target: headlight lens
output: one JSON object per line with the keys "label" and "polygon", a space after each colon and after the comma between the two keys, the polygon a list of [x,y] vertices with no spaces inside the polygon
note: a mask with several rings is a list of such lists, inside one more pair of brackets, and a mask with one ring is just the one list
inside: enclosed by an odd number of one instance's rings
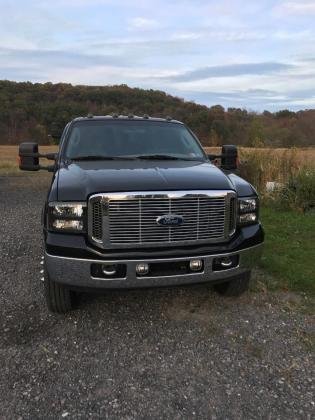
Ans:
{"label": "headlight lens", "polygon": [[86,207],[86,203],[76,203],[54,202],[49,204],[48,209],[47,222],[47,226],[49,230],[55,231],[59,231],[76,233],[81,233],[85,231]]}
{"label": "headlight lens", "polygon": [[253,197],[255,198],[240,198],[238,201],[238,223],[242,226],[257,223],[258,221],[258,217],[259,201],[257,197]]}
{"label": "headlight lens", "polygon": [[54,229],[59,230],[69,230],[82,231],[83,229],[83,221],[79,220],[69,220],[61,219],[57,219],[53,221],[52,226]]}
{"label": "headlight lens", "polygon": [[255,198],[247,198],[245,199],[239,199],[239,209],[240,213],[242,213],[253,212],[257,210],[257,199]]}
{"label": "headlight lens", "polygon": [[83,211],[84,207],[83,204],[75,203],[72,204],[68,203],[55,203],[52,207],[52,211],[53,215],[58,216],[65,217],[72,216],[76,217],[80,217],[83,215]]}
{"label": "headlight lens", "polygon": [[257,214],[255,213],[244,213],[239,215],[239,222],[242,224],[246,224],[255,223],[257,220]]}

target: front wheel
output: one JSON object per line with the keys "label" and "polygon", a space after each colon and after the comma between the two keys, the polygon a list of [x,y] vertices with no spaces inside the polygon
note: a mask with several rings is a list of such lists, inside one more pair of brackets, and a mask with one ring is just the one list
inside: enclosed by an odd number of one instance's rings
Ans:
{"label": "front wheel", "polygon": [[245,273],[240,275],[232,280],[227,281],[216,285],[214,285],[214,289],[220,294],[229,297],[236,297],[241,295],[249,289],[249,284],[250,282],[251,272],[249,271]]}
{"label": "front wheel", "polygon": [[70,311],[73,307],[73,295],[71,291],[65,286],[61,284],[55,282],[50,279],[46,269],[44,271],[44,285],[46,302],[49,310],[53,312],[62,314]]}

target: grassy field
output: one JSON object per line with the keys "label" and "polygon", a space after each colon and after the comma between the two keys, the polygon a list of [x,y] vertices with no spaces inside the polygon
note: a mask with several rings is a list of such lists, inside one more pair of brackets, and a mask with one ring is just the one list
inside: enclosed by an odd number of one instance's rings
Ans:
{"label": "grassy field", "polygon": [[[239,148],[240,159],[244,164],[244,171],[248,173],[242,174],[254,183],[264,183],[267,181],[283,181],[283,177],[288,174],[288,166],[292,171],[304,165],[310,166],[315,164],[315,146],[314,148],[284,149],[271,149]],[[5,173],[12,174],[18,172],[18,146],[14,146],[0,145],[0,173],[5,174]],[[57,146],[40,146],[40,152],[45,153],[57,151]],[[211,153],[219,153],[221,148],[205,148],[206,152]],[[255,178],[253,181],[251,178]]]}
{"label": "grassy field", "polygon": [[[264,194],[266,190],[266,186],[267,182],[277,182],[283,184],[296,176],[303,168],[315,170],[315,148],[270,149],[252,148],[239,148],[240,168],[240,175],[255,186],[259,193]],[[207,152],[219,152],[219,149],[206,148]]]}
{"label": "grassy field", "polygon": [[275,288],[285,290],[304,292],[310,296],[315,297],[315,262],[314,255],[315,233],[315,213],[313,212],[302,214],[291,211],[281,211],[270,208],[263,208],[261,212],[261,219],[266,233],[264,249],[264,253],[261,262],[261,268],[267,273],[272,275],[271,280],[267,287],[271,289]]}
{"label": "grassy field", "polygon": [[[257,148],[239,147],[238,149],[241,160],[246,160],[247,157],[251,155],[256,155],[269,157],[276,157],[279,159],[287,159],[293,156],[294,161],[298,164],[306,163],[307,164],[315,164],[315,147],[305,148],[293,148],[289,149],[285,148]],[[207,153],[220,153],[220,147],[206,147],[205,149]]]}

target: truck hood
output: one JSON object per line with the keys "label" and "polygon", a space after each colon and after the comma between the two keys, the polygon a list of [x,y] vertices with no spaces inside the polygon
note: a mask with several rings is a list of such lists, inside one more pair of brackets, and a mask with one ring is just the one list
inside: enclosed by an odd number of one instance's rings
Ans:
{"label": "truck hood", "polygon": [[133,161],[95,161],[73,162],[68,165],[63,165],[58,171],[56,175],[57,187],[57,199],[61,201],[84,201],[92,194],[102,192],[151,191],[176,190],[213,190],[230,189],[235,190],[235,185],[222,171],[215,166],[207,162],[183,161],[150,161],[137,160]]}

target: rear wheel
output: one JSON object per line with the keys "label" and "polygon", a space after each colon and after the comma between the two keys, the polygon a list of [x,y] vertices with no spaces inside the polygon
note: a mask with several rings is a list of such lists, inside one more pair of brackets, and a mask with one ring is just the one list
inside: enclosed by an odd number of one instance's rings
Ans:
{"label": "rear wheel", "polygon": [[50,311],[61,314],[70,311],[73,307],[73,293],[65,286],[61,284],[55,282],[50,279],[46,269],[45,270],[44,280],[45,296],[47,305]]}
{"label": "rear wheel", "polygon": [[249,271],[245,273],[232,280],[228,281],[215,285],[214,284],[214,288],[219,294],[230,297],[235,296],[239,296],[241,295],[249,289],[249,287],[251,272]]}

